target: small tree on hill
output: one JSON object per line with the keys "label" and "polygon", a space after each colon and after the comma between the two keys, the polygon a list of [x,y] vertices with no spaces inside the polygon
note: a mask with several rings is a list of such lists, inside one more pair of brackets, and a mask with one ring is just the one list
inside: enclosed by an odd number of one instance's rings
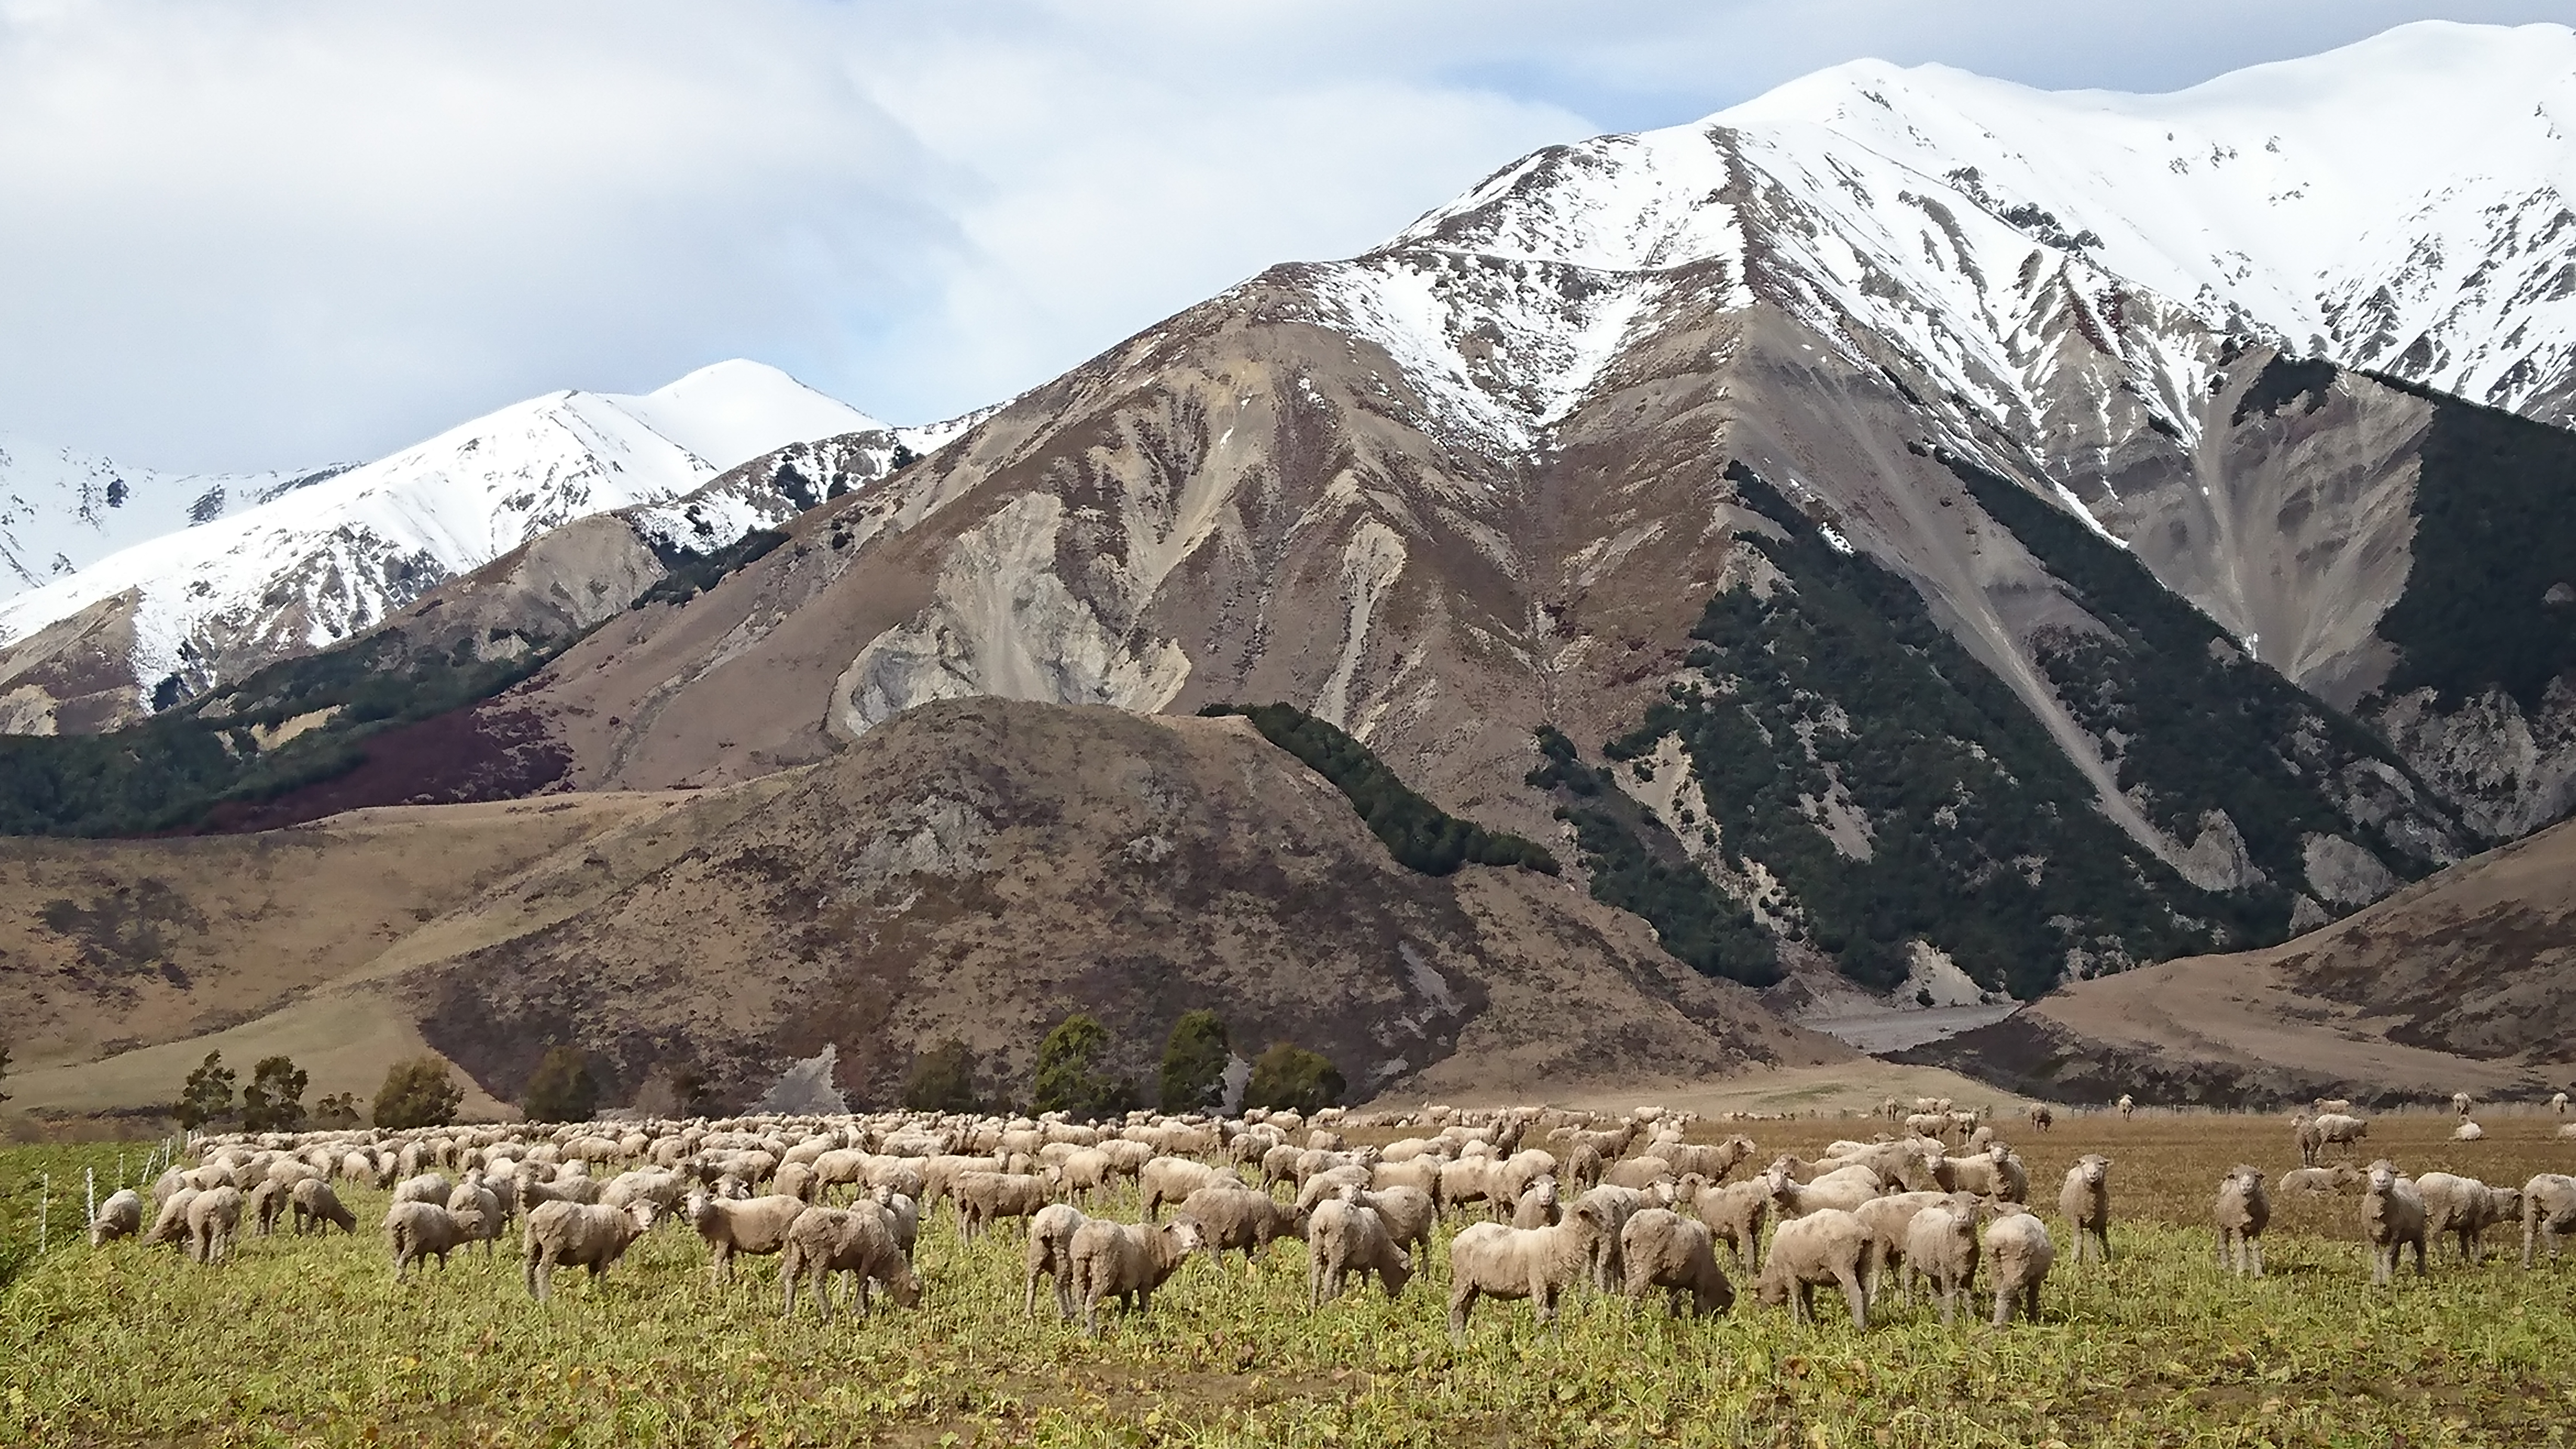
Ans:
{"label": "small tree on hill", "polygon": [[344,1092],[322,1096],[314,1110],[312,1124],[315,1128],[327,1130],[357,1127],[363,1120],[353,1092]]}
{"label": "small tree on hill", "polygon": [[969,1113],[981,1108],[976,1089],[977,1055],[960,1039],[953,1036],[916,1055],[904,1088],[902,1101],[907,1110]]}
{"label": "small tree on hill", "polygon": [[1160,1109],[1173,1113],[1204,1111],[1221,1105],[1224,1089],[1224,1074],[1231,1056],[1228,1034],[1222,1020],[1212,1011],[1201,1009],[1183,1013],[1169,1036],[1160,1071]]}
{"label": "small tree on hill", "polygon": [[183,1129],[193,1131],[207,1123],[229,1117],[234,1111],[235,1071],[221,1065],[220,1051],[210,1051],[185,1080],[182,1092],[171,1112]]}
{"label": "small tree on hill", "polygon": [[1255,1060],[1242,1103],[1247,1108],[1292,1109],[1309,1114],[1320,1108],[1339,1104],[1347,1083],[1331,1062],[1320,1054],[1286,1043],[1277,1043],[1266,1050]]}
{"label": "small tree on hill", "polygon": [[1031,1111],[1038,1112],[1058,1111],[1086,1119],[1126,1111],[1135,1098],[1132,1083],[1109,1078],[1099,1067],[1110,1042],[1105,1028],[1094,1018],[1080,1012],[1067,1017],[1042,1042],[1032,1085]]}
{"label": "small tree on hill", "polygon": [[545,1122],[585,1122],[596,1114],[600,1089],[587,1063],[586,1054],[575,1046],[561,1045],[547,1050],[524,1092],[523,1111],[529,1120]]}
{"label": "small tree on hill", "polygon": [[262,1059],[255,1065],[253,1082],[243,1092],[242,1127],[248,1132],[289,1132],[301,1130],[307,1114],[301,1100],[309,1079],[287,1056],[277,1055]]}
{"label": "small tree on hill", "polygon": [[[5,1079],[9,1065],[9,1053],[5,1047],[0,1047],[0,1079]],[[0,1093],[0,1102],[4,1102],[9,1099],[7,1093]]]}
{"label": "small tree on hill", "polygon": [[431,1054],[398,1062],[390,1069],[374,1101],[371,1114],[374,1125],[390,1129],[442,1125],[452,1122],[464,1091],[451,1080],[445,1061]]}

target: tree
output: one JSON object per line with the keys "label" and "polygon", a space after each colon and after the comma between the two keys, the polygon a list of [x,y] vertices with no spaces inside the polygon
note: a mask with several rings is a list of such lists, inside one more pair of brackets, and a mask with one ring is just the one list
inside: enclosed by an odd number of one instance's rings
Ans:
{"label": "tree", "polygon": [[463,1090],[451,1081],[445,1061],[434,1055],[424,1055],[395,1063],[388,1072],[372,1106],[372,1120],[376,1127],[392,1129],[449,1124],[463,1098]]}
{"label": "tree", "polygon": [[[6,1047],[0,1047],[0,1079],[5,1079],[9,1064],[9,1055]],[[9,1099],[7,1093],[0,1093],[0,1102],[4,1102]]]}
{"label": "tree", "polygon": [[1183,1013],[1168,1038],[1160,1073],[1160,1104],[1163,1111],[1175,1113],[1202,1111],[1221,1106],[1224,1089],[1224,1074],[1231,1056],[1229,1037],[1222,1021],[1213,1011],[1201,1009]]}
{"label": "tree", "polygon": [[254,1132],[290,1132],[302,1129],[307,1113],[301,1101],[309,1077],[283,1054],[261,1059],[255,1066],[253,1083],[243,1091],[242,1123],[244,1130]]}
{"label": "tree", "polygon": [[980,1110],[975,1081],[978,1062],[974,1051],[960,1039],[953,1036],[916,1055],[901,1098],[905,1108],[918,1111],[969,1112]]}
{"label": "tree", "polygon": [[209,1122],[232,1116],[234,1109],[235,1071],[221,1065],[220,1051],[209,1051],[198,1068],[190,1072],[172,1112],[182,1128],[192,1131]]}
{"label": "tree", "polygon": [[353,1092],[343,1092],[322,1097],[313,1113],[313,1125],[318,1129],[335,1129],[355,1127],[363,1121]]}
{"label": "tree", "polygon": [[1032,1112],[1058,1111],[1086,1119],[1125,1111],[1136,1097],[1131,1083],[1109,1078],[1099,1067],[1110,1042],[1105,1028],[1094,1018],[1077,1012],[1060,1023],[1042,1043],[1032,1085]]}
{"label": "tree", "polygon": [[523,1109],[528,1120],[546,1122],[579,1122],[589,1120],[597,1110],[600,1089],[583,1053],[577,1046],[560,1045],[547,1050],[524,1092]]}
{"label": "tree", "polygon": [[1326,1057],[1284,1042],[1272,1045],[1255,1060],[1243,1101],[1245,1108],[1292,1109],[1304,1113],[1339,1104],[1347,1083]]}

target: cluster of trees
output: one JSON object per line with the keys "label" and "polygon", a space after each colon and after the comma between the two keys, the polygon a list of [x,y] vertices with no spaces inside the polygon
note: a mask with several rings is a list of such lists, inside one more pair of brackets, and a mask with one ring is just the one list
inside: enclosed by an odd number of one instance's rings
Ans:
{"label": "cluster of trees", "polygon": [[398,1062],[391,1066],[365,1120],[353,1092],[326,1095],[309,1111],[302,1101],[309,1075],[284,1054],[263,1058],[254,1065],[251,1083],[236,1095],[237,1072],[223,1063],[220,1051],[210,1051],[188,1075],[169,1111],[182,1127],[191,1130],[229,1122],[248,1132],[282,1132],[353,1127],[367,1119],[383,1129],[443,1125],[453,1121],[464,1094],[441,1058],[425,1055]]}
{"label": "cluster of trees", "polygon": [[[1058,1024],[1041,1044],[1025,1107],[1032,1112],[1062,1112],[1077,1118],[1094,1119],[1118,1115],[1145,1104],[1137,1082],[1112,1070],[1112,1040],[1106,1026],[1088,1014],[1074,1013]],[[1204,1112],[1222,1107],[1235,1058],[1228,1029],[1213,1011],[1193,1010],[1182,1014],[1167,1038],[1157,1082],[1156,1104],[1166,1112]],[[1240,1105],[1247,1108],[1293,1108],[1306,1111],[1340,1103],[1348,1083],[1328,1059],[1316,1052],[1285,1042],[1273,1044],[1251,1062]],[[1010,1106],[978,1089],[978,1056],[962,1039],[948,1038],[917,1054],[903,1092],[903,1105],[913,1110],[948,1111],[1002,1110]]]}

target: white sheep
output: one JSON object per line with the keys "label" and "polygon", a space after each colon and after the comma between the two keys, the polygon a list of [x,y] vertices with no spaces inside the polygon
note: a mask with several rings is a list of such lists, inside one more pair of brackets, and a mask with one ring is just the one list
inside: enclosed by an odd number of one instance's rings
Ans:
{"label": "white sheep", "polygon": [[228,1256],[244,1203],[243,1194],[234,1186],[221,1186],[198,1194],[190,1203],[187,1210],[190,1255],[201,1263],[215,1263]]}
{"label": "white sheep", "polygon": [[1079,1209],[1067,1204],[1050,1204],[1030,1218],[1024,1261],[1026,1276],[1026,1313],[1034,1316],[1038,1281],[1041,1275],[1050,1278],[1060,1322],[1070,1317],[1072,1308],[1071,1242],[1075,1233],[1088,1219]]}
{"label": "white sheep", "polygon": [[297,1183],[290,1193],[290,1205],[296,1232],[299,1236],[309,1231],[327,1232],[327,1225],[336,1224],[346,1233],[353,1234],[356,1220],[354,1213],[343,1205],[328,1182],[318,1179],[307,1179]]}
{"label": "white sheep", "polygon": [[2239,1163],[2221,1179],[2214,1202],[2213,1215],[2217,1233],[2217,1250],[2221,1265],[2240,1276],[2263,1276],[2260,1239],[2270,1217],[2270,1203],[2263,1170]]}
{"label": "white sheep", "polygon": [[1388,1298],[1399,1297],[1413,1271],[1377,1212],[1358,1203],[1356,1189],[1349,1197],[1329,1199],[1316,1205],[1309,1218],[1307,1235],[1310,1311],[1340,1294],[1347,1276],[1353,1273],[1374,1274]]}
{"label": "white sheep", "polygon": [[2483,1140],[2485,1134],[2481,1124],[2471,1120],[2463,1120],[2450,1135],[2452,1141],[2471,1142]]}
{"label": "white sheep", "polygon": [[2095,1255],[2106,1265],[2111,1259],[2107,1233],[2110,1217],[2107,1175],[2112,1160],[2100,1154],[2085,1154],[2068,1172],[2061,1190],[2060,1213],[2068,1219],[2076,1251],[2074,1262],[2079,1266],[2085,1261],[2089,1243]]}
{"label": "white sheep", "polygon": [[1813,1289],[1824,1282],[1840,1285],[1856,1329],[1866,1329],[1868,1298],[1860,1273],[1869,1232],[1853,1212],[1835,1208],[1819,1208],[1795,1218],[1782,1221],[1774,1233],[1758,1279],[1757,1298],[1767,1306],[1789,1305],[1793,1322],[1813,1321]]}
{"label": "white sheep", "polygon": [[789,1229],[809,1204],[797,1196],[777,1194],[742,1200],[721,1199],[702,1190],[690,1194],[684,1203],[684,1215],[710,1249],[709,1279],[717,1287],[731,1279],[734,1254],[772,1255],[783,1251]]}
{"label": "white sheep", "polygon": [[1511,1225],[1517,1228],[1528,1229],[1553,1226],[1561,1216],[1560,1198],[1557,1180],[1552,1176],[1542,1176],[1530,1185],[1513,1208]]}
{"label": "white sheep", "polygon": [[651,1229],[657,1211],[650,1199],[640,1199],[621,1209],[604,1203],[591,1205],[557,1201],[542,1204],[527,1214],[523,1234],[523,1279],[531,1295],[541,1301],[549,1299],[553,1270],[559,1266],[584,1266],[594,1280],[619,1260],[632,1243]]}
{"label": "white sheep", "polygon": [[1777,1216],[1784,1223],[1819,1210],[1834,1209],[1848,1212],[1881,1193],[1884,1183],[1874,1170],[1862,1164],[1832,1170],[1802,1184],[1795,1179],[1791,1163],[1785,1159],[1774,1162],[1766,1174]]}
{"label": "white sheep", "polygon": [[[1252,1271],[1254,1256],[1278,1238],[1303,1238],[1307,1231],[1307,1215],[1283,1206],[1265,1191],[1235,1184],[1219,1184],[1194,1191],[1178,1205],[1178,1215],[1195,1224],[1211,1261],[1221,1265],[1225,1251],[1242,1251],[1248,1271]],[[1358,1191],[1356,1185],[1346,1184],[1345,1191]]]}
{"label": "white sheep", "polygon": [[2425,1174],[2415,1180],[2415,1188],[2425,1207],[2427,1239],[2454,1236],[2462,1263],[2483,1262],[2483,1233],[2487,1227],[2519,1217],[2521,1193],[2514,1189],[2495,1189],[2474,1178],[2438,1172]]}
{"label": "white sheep", "polygon": [[1995,1300],[1991,1321],[1996,1328],[2007,1325],[2017,1309],[2026,1321],[2037,1321],[2040,1315],[2040,1288],[2054,1261],[2055,1249],[2044,1224],[2036,1214],[2008,1205],[1997,1209],[1997,1215],[1987,1225],[1982,1236],[1983,1255],[1993,1280]]}
{"label": "white sheep", "polygon": [[468,1173],[465,1180],[452,1191],[446,1205],[474,1234],[485,1246],[487,1260],[493,1256],[493,1244],[505,1229],[507,1221],[499,1194],[483,1181],[478,1169]]}
{"label": "white sheep", "polygon": [[2521,1192],[2522,1251],[2521,1266],[2528,1271],[2532,1266],[2536,1242],[2546,1243],[2553,1268],[2559,1258],[2561,1237],[2576,1232],[2576,1176],[2544,1172],[2528,1179]]}
{"label": "white sheep", "polygon": [[2570,1099],[2568,1093],[2562,1090],[2554,1093],[2551,1098],[2549,1104],[2554,1113],[2564,1117],[2568,1112]]}
{"label": "white sheep", "polygon": [[142,1227],[143,1198],[134,1189],[124,1189],[111,1194],[99,1207],[89,1226],[89,1241],[92,1247],[98,1247],[109,1241],[134,1236]]}
{"label": "white sheep", "polygon": [[2473,1105],[2471,1094],[2464,1091],[2453,1093],[2452,1104],[2455,1115],[2465,1122],[2470,1117]]}
{"label": "white sheep", "polygon": [[2403,1246],[2412,1243],[2419,1278],[2426,1275],[2426,1205],[2412,1182],[2399,1175],[2392,1163],[2382,1158],[2370,1166],[2362,1202],[2362,1218],[2365,1237],[2371,1248],[2373,1285],[2388,1285],[2394,1276]]}
{"label": "white sheep", "polygon": [[467,1223],[445,1206],[416,1200],[390,1203],[383,1225],[399,1282],[407,1280],[409,1268],[434,1256],[444,1271],[451,1251],[481,1237],[481,1222]]}
{"label": "white sheep", "polygon": [[1452,1283],[1449,1319],[1452,1335],[1462,1337],[1479,1296],[1530,1300],[1540,1323],[1554,1323],[1558,1299],[1594,1262],[1593,1245],[1604,1233],[1598,1207],[1589,1194],[1567,1209],[1561,1221],[1553,1227],[1525,1230],[1488,1222],[1465,1227],[1449,1246]]}
{"label": "white sheep", "polygon": [[1763,1231],[1772,1207],[1771,1184],[1767,1177],[1756,1177],[1743,1182],[1719,1186],[1702,1184],[1685,1178],[1685,1201],[1717,1239],[1725,1241],[1748,1271],[1758,1266]]}
{"label": "white sheep", "polygon": [[961,1238],[970,1241],[984,1233],[994,1221],[1005,1218],[1026,1220],[1054,1198],[1048,1183],[1042,1177],[998,1172],[971,1171],[958,1173],[950,1180],[950,1190],[958,1208]]}
{"label": "white sheep", "polygon": [[1240,1178],[1229,1168],[1216,1167],[1183,1158],[1156,1157],[1144,1164],[1139,1175],[1142,1209],[1147,1222],[1159,1221],[1160,1211],[1165,1204],[1177,1204],[1199,1189],[1221,1182],[1243,1186]]}
{"label": "white sheep", "polygon": [[1396,1185],[1363,1192],[1355,1200],[1359,1205],[1368,1207],[1378,1214],[1392,1241],[1406,1249],[1412,1266],[1418,1272],[1429,1265],[1433,1232],[1437,1224],[1438,1210],[1432,1195],[1418,1188]]}
{"label": "white sheep", "polygon": [[1658,1207],[1639,1209],[1621,1229],[1621,1250],[1627,1296],[1640,1300],[1651,1289],[1666,1290],[1668,1316],[1680,1317],[1686,1300],[1695,1316],[1726,1313],[1734,1301],[1734,1289],[1714,1258],[1713,1236],[1705,1223]]}
{"label": "white sheep", "polygon": [[1852,1210],[1868,1235],[1864,1248],[1863,1276],[1873,1300],[1881,1294],[1888,1268],[1903,1267],[1908,1228],[1914,1216],[1931,1206],[1949,1201],[1950,1194],[1926,1191],[1893,1194],[1872,1199]]}
{"label": "white sheep", "polygon": [[2330,1167],[2322,1166],[2304,1167],[2285,1173],[2280,1180],[2282,1190],[2321,1194],[2357,1191],[2362,1182],[2361,1175],[2348,1164],[2337,1164]]}
{"label": "white sheep", "polygon": [[1956,1194],[1916,1211],[1905,1226],[1903,1280],[1910,1298],[1912,1280],[1918,1275],[1928,1280],[1941,1299],[1941,1322],[1945,1328],[1953,1325],[1958,1297],[1972,1291],[1980,1254],[1975,1230],[1979,1200],[1970,1194]]}
{"label": "white sheep", "polygon": [[1098,1334],[1098,1307],[1104,1298],[1118,1297],[1122,1311],[1149,1312],[1152,1293],[1183,1265],[1190,1253],[1200,1245],[1198,1226],[1184,1219],[1166,1225],[1133,1225],[1101,1220],[1086,1221],[1075,1233],[1070,1247],[1075,1296],[1082,1305],[1087,1333]]}
{"label": "white sheep", "polygon": [[2136,1106],[2133,1096],[2124,1092],[2115,1104],[2120,1116],[2125,1120],[2133,1115]]}
{"label": "white sheep", "polygon": [[1674,1199],[1674,1188],[1660,1183],[1648,1190],[1605,1185],[1587,1191],[1577,1200],[1576,1207],[1586,1208],[1597,1230],[1589,1244],[1591,1279],[1596,1290],[1607,1292],[1624,1276],[1620,1237],[1628,1220],[1637,1212],[1649,1207],[1667,1207]]}
{"label": "white sheep", "polygon": [[427,1173],[408,1178],[397,1184],[393,1191],[392,1202],[397,1204],[407,1202],[421,1202],[444,1206],[448,1202],[454,1189],[454,1184],[441,1173]]}
{"label": "white sheep", "polygon": [[782,1250],[781,1273],[783,1301],[782,1317],[792,1316],[798,1279],[809,1278],[819,1313],[828,1320],[833,1314],[829,1286],[832,1273],[848,1273],[856,1280],[853,1294],[859,1314],[869,1312],[871,1284],[882,1284],[899,1307],[911,1308],[921,1302],[921,1285],[895,1241],[883,1214],[870,1202],[861,1202],[848,1209],[808,1207],[791,1222]]}
{"label": "white sheep", "polygon": [[189,1243],[188,1211],[201,1190],[183,1185],[176,1188],[163,1199],[153,1225],[140,1241],[147,1245],[167,1244],[186,1252]]}
{"label": "white sheep", "polygon": [[2359,1145],[2368,1137],[2368,1123],[2363,1119],[2343,1113],[2326,1112],[2314,1117],[2313,1124],[2318,1139],[2320,1155],[2325,1147],[2339,1145],[2352,1149],[2357,1157]]}

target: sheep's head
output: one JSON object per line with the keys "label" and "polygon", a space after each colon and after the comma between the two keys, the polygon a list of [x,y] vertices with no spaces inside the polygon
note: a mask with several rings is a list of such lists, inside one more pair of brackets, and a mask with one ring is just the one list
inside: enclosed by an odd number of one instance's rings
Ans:
{"label": "sheep's head", "polygon": [[1676,1203],[1686,1205],[1695,1201],[1700,1193],[1709,1186],[1709,1181],[1703,1174],[1691,1173],[1679,1178],[1674,1190]]}
{"label": "sheep's head", "polygon": [[2375,1196],[2389,1192],[2394,1185],[2398,1175],[2393,1163],[2385,1158],[2372,1163],[2367,1170],[2367,1191]]}
{"label": "sheep's head", "polygon": [[923,1298],[923,1282],[909,1267],[898,1260],[894,1265],[892,1276],[885,1281],[886,1289],[897,1305],[908,1309],[917,1307]]}
{"label": "sheep's head", "polygon": [[2240,1191],[2250,1196],[2261,1191],[2265,1177],[2264,1170],[2245,1164],[2238,1164],[2228,1173],[2228,1180],[2234,1183]]}
{"label": "sheep's head", "polygon": [[2106,1182],[2110,1159],[2099,1154],[2088,1154],[2079,1159],[2072,1171],[2073,1175],[2087,1188],[2099,1188]]}
{"label": "sheep's head", "polygon": [[652,1201],[648,1199],[639,1199],[626,1209],[626,1214],[634,1226],[635,1232],[639,1235],[649,1232],[655,1220],[656,1210]]}
{"label": "sheep's head", "polygon": [[1163,1227],[1162,1232],[1177,1252],[1185,1254],[1202,1246],[1207,1238],[1198,1223],[1185,1218],[1177,1218]]}

